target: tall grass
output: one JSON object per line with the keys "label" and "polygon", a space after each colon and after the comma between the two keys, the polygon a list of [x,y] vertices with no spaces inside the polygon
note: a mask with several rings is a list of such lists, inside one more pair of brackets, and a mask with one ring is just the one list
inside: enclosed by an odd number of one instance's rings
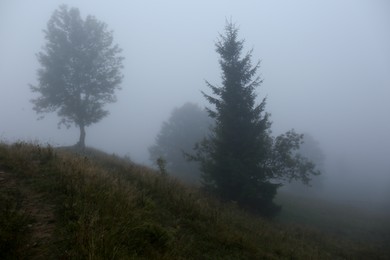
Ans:
{"label": "tall grass", "polygon": [[29,242],[30,237],[29,228],[30,219],[28,214],[21,210],[21,194],[16,191],[8,189],[1,189],[0,192],[0,259],[23,259],[23,256],[26,252],[25,244]]}
{"label": "tall grass", "polygon": [[51,253],[55,258],[76,259],[304,259],[339,259],[354,258],[358,259],[362,255],[378,259],[385,258],[385,254],[372,249],[369,245],[362,247],[348,241],[342,243],[319,232],[292,225],[277,224],[242,211],[233,204],[224,204],[194,188],[186,186],[178,180],[120,158],[89,149],[83,152],[77,152],[71,149],[56,149],[29,144],[20,143],[12,145],[0,145],[0,165],[37,190],[46,194],[47,201],[55,205],[56,226],[50,246]]}

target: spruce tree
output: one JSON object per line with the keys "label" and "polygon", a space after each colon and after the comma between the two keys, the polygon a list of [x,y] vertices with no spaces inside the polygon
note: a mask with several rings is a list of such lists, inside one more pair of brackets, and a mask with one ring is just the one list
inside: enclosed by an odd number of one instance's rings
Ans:
{"label": "spruce tree", "polygon": [[222,72],[222,86],[213,85],[206,81],[207,86],[213,91],[213,96],[202,92],[204,96],[214,108],[207,108],[210,117],[215,120],[215,126],[209,136],[196,146],[197,152],[193,159],[200,161],[203,174],[203,183],[206,189],[229,201],[236,201],[240,205],[246,208],[257,211],[265,215],[273,215],[280,209],[272,201],[281,183],[272,180],[277,179],[299,179],[308,180],[308,173],[314,173],[314,165],[293,152],[299,148],[302,136],[291,131],[274,139],[271,135],[269,114],[265,111],[266,99],[262,99],[260,103],[256,105],[256,89],[263,82],[257,73],[261,62],[251,65],[252,49],[243,56],[244,40],[238,40],[238,29],[233,23],[227,22],[225,29],[225,34],[221,35],[216,44],[216,51],[220,56],[219,62]]}

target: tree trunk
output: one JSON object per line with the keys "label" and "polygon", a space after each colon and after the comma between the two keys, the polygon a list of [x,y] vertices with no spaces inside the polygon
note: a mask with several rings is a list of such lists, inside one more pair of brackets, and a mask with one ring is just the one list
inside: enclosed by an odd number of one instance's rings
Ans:
{"label": "tree trunk", "polygon": [[85,147],[85,137],[86,135],[85,128],[84,124],[80,124],[79,126],[80,130],[80,137],[78,142],[77,145],[80,149],[84,149]]}

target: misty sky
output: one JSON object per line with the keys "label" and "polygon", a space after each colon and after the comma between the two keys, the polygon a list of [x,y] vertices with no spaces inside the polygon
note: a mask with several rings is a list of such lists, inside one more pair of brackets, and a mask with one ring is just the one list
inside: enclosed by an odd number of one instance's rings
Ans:
{"label": "misty sky", "polygon": [[114,40],[123,50],[125,58],[124,79],[117,103],[109,105],[110,115],[97,124],[87,128],[87,145],[122,155],[128,154],[133,160],[148,164],[148,147],[153,144],[162,122],[168,118],[172,109],[191,101],[202,106],[207,105],[200,91],[210,92],[203,80],[219,85],[220,81],[220,71],[214,45],[219,33],[223,33],[225,20],[230,18],[240,26],[240,38],[245,38],[246,49],[254,48],[253,61],[261,60],[260,72],[265,83],[258,89],[259,99],[268,96],[267,109],[272,115],[274,133],[279,134],[293,128],[300,132],[308,132],[319,141],[328,158],[336,158],[374,179],[385,175],[390,179],[390,2],[385,0],[269,1],[60,1],[51,0],[43,1],[0,0],[0,139],[7,141],[21,140],[47,142],[53,145],[72,145],[77,143],[79,132],[77,128],[57,128],[58,119],[54,113],[39,121],[29,101],[33,96],[27,84],[37,84],[36,71],[39,66],[35,55],[45,43],[43,31],[52,13],[62,3],[79,8],[83,17],[89,14],[106,23],[114,32]]}

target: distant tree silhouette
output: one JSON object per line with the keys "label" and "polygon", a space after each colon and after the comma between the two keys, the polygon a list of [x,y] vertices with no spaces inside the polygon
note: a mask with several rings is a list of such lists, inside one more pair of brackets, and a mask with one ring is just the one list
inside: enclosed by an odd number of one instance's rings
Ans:
{"label": "distant tree silhouette", "polygon": [[191,162],[186,159],[185,154],[194,152],[193,149],[196,143],[200,141],[209,133],[209,129],[212,122],[205,111],[195,104],[191,103],[187,103],[182,106],[173,110],[168,121],[164,122],[156,138],[155,144],[149,148],[150,160],[155,163],[159,158],[163,158],[166,162],[166,168],[169,173],[189,182],[198,182],[200,178],[199,164],[196,162]]}
{"label": "distant tree silhouette", "polygon": [[286,185],[288,190],[293,191],[299,193],[303,193],[310,196],[322,188],[325,169],[325,156],[323,151],[320,146],[319,142],[311,135],[306,132],[303,137],[302,144],[301,143],[298,153],[315,163],[316,169],[321,172],[321,175],[316,177],[311,180],[310,187],[296,181]]}
{"label": "distant tree silhouette", "polygon": [[216,44],[216,50],[220,57],[219,63],[222,71],[222,86],[219,87],[206,82],[215,96],[203,93],[205,97],[216,109],[207,108],[210,117],[215,120],[215,125],[210,136],[198,144],[193,159],[199,161],[201,165],[203,183],[206,189],[218,195],[223,199],[237,201],[240,206],[271,216],[277,213],[280,208],[272,201],[277,192],[277,188],[283,185],[277,180],[286,179],[299,179],[306,183],[310,180],[310,174],[318,174],[314,170],[314,164],[301,156],[295,153],[299,148],[303,136],[296,133],[292,130],[275,138],[271,136],[269,114],[265,112],[266,99],[256,105],[256,95],[255,90],[263,81],[256,75],[261,62],[251,65],[252,50],[242,57],[244,40],[238,40],[238,29],[233,23],[227,22],[225,29],[225,34],[220,36],[219,40]]}
{"label": "distant tree silhouette", "polygon": [[324,171],[325,154],[324,153],[320,146],[320,144],[311,134],[305,133],[302,141],[302,145],[300,146],[299,153],[309,159],[316,164],[316,168],[320,170],[321,172]]}
{"label": "distant tree silhouette", "polygon": [[81,148],[85,148],[85,127],[97,122],[108,115],[108,111],[103,109],[104,104],[116,101],[115,92],[122,80],[121,70],[123,57],[119,56],[121,50],[118,46],[113,44],[113,37],[112,32],[107,30],[106,24],[99,21],[93,16],[87,16],[85,20],[81,18],[79,10],[62,5],[59,9],[55,10],[48,23],[45,32],[46,44],[42,51],[38,53],[37,57],[41,67],[38,71],[38,86],[29,86],[33,92],[41,94],[38,98],[33,99],[34,109],[39,114],[57,111],[58,115],[61,119],[59,123],[69,127],[73,124],[80,128],[80,137],[77,145]]}

